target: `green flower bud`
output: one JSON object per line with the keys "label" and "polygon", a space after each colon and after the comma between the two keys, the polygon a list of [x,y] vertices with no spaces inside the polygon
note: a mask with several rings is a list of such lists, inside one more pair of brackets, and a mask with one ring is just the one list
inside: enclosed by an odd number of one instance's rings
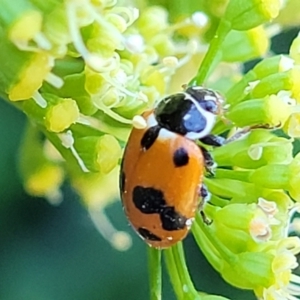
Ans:
{"label": "green flower bud", "polygon": [[[234,30],[230,32],[222,45],[222,59],[227,62],[244,62],[264,55],[268,51],[269,45],[269,39],[264,28],[261,26],[254,28],[247,31],[236,31]],[[258,39],[261,42],[257,43]]]}
{"label": "green flower bud", "polygon": [[[7,32],[7,35],[10,41],[18,45],[26,46],[30,40],[34,39],[41,30],[42,26],[42,13],[34,6],[28,1],[18,1],[17,6],[16,3],[8,0],[2,0],[1,2],[0,23]],[[23,29],[26,28],[26,30]]]}
{"label": "green flower bud", "polygon": [[289,91],[293,94],[291,96],[300,102],[300,89],[299,85],[300,75],[300,68],[297,67],[285,72],[270,75],[264,78],[260,81],[257,84],[252,90],[251,95],[254,98],[258,98],[263,97],[266,95],[276,94],[280,91],[285,90]]}
{"label": "green flower bud", "polygon": [[261,196],[265,199],[269,201],[275,202],[278,209],[279,213],[283,214],[283,215],[286,220],[286,212],[288,211],[292,204],[292,200],[289,197],[285,192],[281,190],[265,189],[264,189]]}
{"label": "green flower bud", "polygon": [[59,202],[61,199],[59,189],[64,179],[64,172],[61,166],[52,162],[45,156],[44,149],[44,145],[41,139],[41,134],[35,126],[28,125],[24,138],[21,145],[21,155],[19,157],[19,169],[21,177],[22,177],[25,190],[31,195],[41,197],[46,197],[50,202],[55,203]]}
{"label": "green flower bud", "polygon": [[289,165],[283,165],[273,164],[267,165],[255,170],[250,176],[250,180],[257,185],[260,186],[273,189],[283,189],[289,192],[292,197],[297,201],[300,201],[300,184],[299,186],[300,178],[300,155],[299,153]]}
{"label": "green flower bud", "polygon": [[273,74],[276,74],[287,71],[293,68],[294,66],[294,60],[289,57],[290,56],[282,55],[278,55],[270,57],[264,59],[257,64],[253,69],[253,71],[256,75],[256,80],[259,79],[263,79],[263,78]]}
{"label": "green flower bud", "polygon": [[[288,237],[281,240],[273,245],[273,252],[275,255],[274,259],[272,262],[272,270],[275,277],[274,283],[270,286],[265,287],[261,286],[254,288],[254,291],[257,297],[267,299],[284,299],[287,297],[293,297],[294,292],[287,292],[287,288],[293,281],[297,282],[299,280],[297,276],[292,274],[292,269],[295,269],[298,265],[295,255],[295,253],[299,253],[300,241],[298,237]],[[294,294],[297,295],[297,290]],[[295,276],[293,280],[292,276]]]}
{"label": "green flower bud", "polygon": [[93,136],[77,138],[75,140],[74,146],[78,154],[83,161],[88,170],[95,172],[100,172],[104,174],[108,173],[116,167],[120,158],[121,154],[121,148],[116,138],[111,135],[106,134],[102,136]]}
{"label": "green flower bud", "polygon": [[2,67],[0,71],[0,82],[3,93],[4,91],[8,94],[8,98],[12,101],[16,101],[30,99],[41,86],[44,79],[46,78],[50,71],[52,66],[52,60],[49,55],[44,52],[39,52],[35,53],[22,51],[18,49],[1,34],[1,28],[0,31],[1,40],[0,47],[0,62]]}
{"label": "green flower bud", "polygon": [[274,224],[279,224],[278,220],[273,216],[277,215],[278,211],[276,203],[272,201],[268,201],[260,197],[257,204],[253,203],[249,204],[243,203],[231,203],[220,209],[215,209],[215,212],[209,211],[211,217],[214,221],[212,227],[215,232],[214,233],[218,238],[231,252],[236,253],[251,251],[257,251],[260,247],[260,243],[265,243],[271,239],[273,235],[272,232]]}
{"label": "green flower bud", "polygon": [[87,41],[86,46],[92,53],[96,53],[105,58],[109,58],[113,56],[115,49],[123,50],[124,48],[121,37],[120,32],[110,23],[104,20],[103,20],[101,24],[97,23],[93,23],[90,25],[82,29],[82,34],[83,38]]}
{"label": "green flower bud", "polygon": [[267,165],[255,170],[250,177],[250,180],[258,185],[263,186],[268,188],[277,189],[283,188],[284,189],[288,189],[289,178],[288,167],[287,165],[271,164],[273,165]]}
{"label": "green flower bud", "polygon": [[275,280],[275,275],[272,269],[272,264],[274,260],[274,255],[269,253],[261,252],[244,252],[237,255],[235,261],[231,263],[224,263],[221,273],[224,279],[231,284],[237,287],[247,289],[253,289],[261,287],[265,287],[266,288],[274,284]]}
{"label": "green flower bud", "polygon": [[232,104],[236,104],[241,101],[245,99],[247,94],[248,94],[251,83],[270,75],[275,74],[289,70],[294,67],[294,60],[293,60],[287,56],[282,55],[278,55],[272,57],[266,58],[259,62],[255,67],[242,77],[240,81],[232,86],[226,94],[226,99],[227,103]]}
{"label": "green flower bud", "polygon": [[225,178],[216,178],[212,179],[204,178],[204,182],[208,188],[211,193],[226,199],[235,199],[231,201],[243,203],[248,203],[255,202],[257,198],[258,193],[256,188],[254,184],[237,180]]}
{"label": "green flower bud", "polygon": [[247,30],[258,26],[266,22],[270,21],[278,16],[281,5],[280,0],[250,0],[246,1],[240,0],[230,0],[225,13],[225,19],[231,23],[232,29],[239,30]]}
{"label": "green flower bud", "polygon": [[273,95],[260,99],[254,99],[245,101],[240,103],[235,106],[227,113],[226,117],[234,122],[236,126],[241,127],[262,124],[267,124],[271,126],[277,126],[285,123],[292,112],[292,107],[282,99],[274,95]]}
{"label": "green flower bud", "polygon": [[236,140],[221,147],[215,148],[213,152],[213,156],[218,166],[235,166],[248,169],[255,169],[267,164],[272,164],[276,163],[281,164],[289,164],[292,160],[292,151],[293,147],[291,138],[290,140],[276,136],[268,131],[263,129],[257,129],[252,131],[244,138],[240,140]]}
{"label": "green flower bud", "polygon": [[25,68],[19,72],[18,77],[18,81],[12,86],[10,88],[8,92],[9,98],[11,101],[15,101],[28,99],[32,97],[35,91],[37,91],[42,85],[43,81],[49,73],[51,69],[52,65],[50,57],[46,54],[41,52],[33,55]]}
{"label": "green flower bud", "polygon": [[46,127],[49,131],[58,133],[63,131],[68,128],[79,119],[79,110],[77,105],[75,101],[71,99],[60,99],[54,104],[52,104],[47,107],[45,117],[45,123]]}
{"label": "green flower bud", "polygon": [[235,84],[226,92],[226,102],[229,104],[234,105],[242,101],[246,96],[248,92],[247,90],[249,86],[249,83],[257,80],[257,75],[251,70],[246,74]]}
{"label": "green flower bud", "polygon": [[234,204],[230,204],[212,214],[211,218],[213,219],[212,229],[220,242],[224,244],[229,249],[234,253],[244,252],[248,250],[250,244],[255,244],[255,243],[250,234],[250,223],[254,217],[256,210],[256,206],[254,203],[250,204],[244,204],[236,203]]}
{"label": "green flower bud", "polygon": [[224,178],[231,179],[248,182],[249,180],[248,178],[250,173],[249,172],[251,171],[245,170],[236,170],[220,168],[217,168],[215,171],[215,178],[220,178],[218,179]]}
{"label": "green flower bud", "polygon": [[150,39],[151,40],[155,35],[160,33],[162,30],[166,29],[168,25],[168,20],[167,22],[168,15],[166,10],[161,7],[156,6],[152,6],[143,11],[143,13],[142,13],[137,21],[137,26],[141,33],[146,39]]}
{"label": "green flower bud", "polygon": [[86,75],[83,73],[78,74],[74,73],[75,74],[66,75],[63,79],[63,86],[60,88],[55,88],[47,84],[43,84],[43,91],[54,94],[62,98],[71,98],[76,101],[77,104],[81,113],[87,115],[91,115],[95,113],[97,109],[93,103],[91,97],[88,93],[85,88],[86,84]]}
{"label": "green flower bud", "polygon": [[42,108],[32,100],[27,101],[23,103],[23,109],[26,114],[36,122],[46,127],[48,131],[55,132],[61,132],[70,127],[74,123],[78,120],[79,116],[79,110],[77,105],[75,101],[71,99],[66,99],[58,97],[52,94],[43,94],[44,99],[48,104],[46,108]]}
{"label": "green flower bud", "polygon": [[97,94],[102,94],[108,89],[109,85],[109,84],[102,75],[97,72],[93,72],[95,71],[88,69],[90,68],[86,68],[85,71],[85,89],[88,93],[92,95]]}

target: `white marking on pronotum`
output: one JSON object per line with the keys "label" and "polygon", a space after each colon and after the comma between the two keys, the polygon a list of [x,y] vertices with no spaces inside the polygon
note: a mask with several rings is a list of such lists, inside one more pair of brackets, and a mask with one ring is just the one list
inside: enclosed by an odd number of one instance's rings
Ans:
{"label": "white marking on pronotum", "polygon": [[177,134],[169,130],[162,128],[161,129],[159,133],[158,138],[160,140],[166,140],[175,138],[177,135]]}
{"label": "white marking on pronotum", "polygon": [[185,100],[189,100],[193,102],[197,109],[203,116],[206,120],[206,127],[200,132],[192,132],[194,131],[188,132],[185,136],[185,137],[190,139],[193,140],[199,139],[204,137],[208,135],[211,131],[212,130],[216,120],[216,115],[212,113],[207,111],[201,107],[193,97],[186,93],[184,93],[185,95]]}
{"label": "white marking on pronotum", "polygon": [[216,97],[209,95],[205,95],[204,98],[205,101],[215,101],[216,99]]}
{"label": "white marking on pronotum", "polygon": [[157,125],[158,124],[156,119],[154,113],[152,113],[148,116],[147,121],[147,127],[149,127],[149,128]]}

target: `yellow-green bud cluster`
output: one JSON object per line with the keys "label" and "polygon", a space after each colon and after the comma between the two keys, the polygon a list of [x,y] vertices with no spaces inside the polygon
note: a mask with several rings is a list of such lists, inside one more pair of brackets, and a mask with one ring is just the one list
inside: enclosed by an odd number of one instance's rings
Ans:
{"label": "yellow-green bud cluster", "polygon": [[[288,229],[292,212],[296,210],[300,198],[299,181],[300,183],[299,153],[294,158],[294,137],[298,137],[299,127],[299,75],[297,36],[291,47],[290,55],[285,56],[279,55],[264,59],[259,63],[227,91],[227,99],[229,106],[225,114],[235,127],[244,129],[232,129],[226,121],[216,129],[221,132],[231,128],[228,141],[224,146],[213,149],[213,156],[217,165],[214,178],[205,178],[204,182],[212,194],[210,202],[204,209],[213,222],[209,227],[202,226],[202,220],[197,216],[193,232],[196,240],[213,266],[220,272],[226,281],[241,288],[252,289],[260,299],[286,299],[288,283],[293,280],[292,270],[298,266],[295,256],[300,250],[300,238],[288,236]],[[281,136],[275,135],[267,129],[271,127],[282,129]]]}
{"label": "yellow-green bud cluster", "polygon": [[[138,9],[128,6],[119,6],[108,0],[101,1],[73,0],[58,1],[22,0],[16,5],[7,0],[1,0],[0,25],[0,59],[1,65],[0,76],[1,94],[9,101],[13,101],[46,135],[67,161],[76,176],[82,172],[99,172],[104,175],[117,167],[121,154],[121,141],[126,141],[132,125],[142,127],[144,122],[136,116],[151,107],[166,93],[168,84],[175,69],[187,63],[195,51],[188,45],[189,28],[204,28],[206,24],[197,24],[197,16],[183,20],[172,27],[168,20],[168,12],[161,7],[149,7],[140,14]],[[182,29],[180,44],[181,50],[176,50],[175,32]]]}
{"label": "yellow-green bud cluster", "polygon": [[299,90],[300,69],[298,63],[294,58],[297,58],[297,37],[294,41],[291,48],[291,54],[287,56],[280,55],[264,59],[251,70],[238,82],[231,87],[227,92],[227,100],[230,105],[227,116],[237,127],[250,126],[258,124],[266,124],[283,129],[289,136],[298,137],[299,133],[300,89]]}
{"label": "yellow-green bud cluster", "polygon": [[[299,82],[300,78],[299,67],[299,35],[292,43],[289,55],[281,55],[271,56],[260,61],[254,68],[244,75],[228,89],[228,85],[224,88],[227,104],[225,115],[228,120],[219,120],[214,130],[217,134],[229,131],[228,142],[221,147],[213,149],[212,153],[217,166],[214,177],[204,178],[204,183],[212,194],[209,202],[204,209],[207,217],[214,221],[207,228],[198,214],[192,229],[195,239],[212,265],[220,272],[225,280],[238,287],[253,290],[259,299],[288,299],[294,293],[288,289],[289,282],[297,281],[292,272],[298,265],[295,254],[300,252],[300,241],[298,237],[288,237],[288,231],[291,217],[298,208],[299,194],[299,154],[294,157],[294,138],[299,137]],[[217,58],[213,62],[221,60],[231,62],[248,60],[266,53],[269,38],[261,36],[262,46],[265,42],[265,50],[255,54],[251,34],[260,28],[261,23],[278,16],[281,1],[245,1],[231,0],[223,3],[224,14],[215,37],[210,46],[209,52],[203,62],[204,67],[195,78],[193,82],[200,82],[212,71],[207,67],[214,54]],[[221,50],[218,54],[214,49],[223,38]],[[270,133],[270,129],[281,129],[280,136]],[[218,86],[214,81],[213,86]],[[251,20],[248,13],[252,16]]]}
{"label": "yellow-green bud cluster", "polygon": [[[150,7],[141,11],[129,5],[122,6],[111,0],[66,0],[62,1],[20,0],[16,3],[6,0],[0,0],[1,7],[0,18],[0,60],[1,64],[0,77],[1,95],[25,113],[33,124],[35,131],[41,131],[45,139],[38,141],[27,131],[24,144],[20,156],[21,172],[26,191],[36,196],[45,196],[53,202],[59,198],[59,190],[65,175],[62,166],[62,160],[66,161],[65,167],[71,181],[83,199],[83,203],[94,211],[97,206],[103,208],[107,200],[103,195],[115,199],[117,194],[107,191],[106,184],[118,180],[116,176],[122,153],[121,148],[127,140],[131,127],[141,128],[145,127],[145,121],[140,115],[144,110],[153,108],[156,102],[165,95],[174,72],[189,62],[196,51],[201,39],[200,34],[207,29],[208,19],[206,15],[200,12],[182,19],[174,24],[170,24],[167,10],[161,7]],[[117,230],[115,247],[122,249],[123,238],[119,240]],[[95,187],[93,197],[87,191],[89,187]],[[113,234],[101,233],[109,240]],[[179,86],[189,80],[188,75]],[[59,153],[52,156],[55,147]]]}

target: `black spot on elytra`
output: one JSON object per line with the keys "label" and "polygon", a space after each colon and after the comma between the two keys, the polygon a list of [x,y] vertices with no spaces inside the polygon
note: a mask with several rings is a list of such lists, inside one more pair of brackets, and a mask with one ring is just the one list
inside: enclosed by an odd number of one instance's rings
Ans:
{"label": "black spot on elytra", "polygon": [[181,213],[176,212],[173,206],[167,206],[166,203],[163,192],[154,188],[148,187],[136,186],[133,191],[133,201],[137,209],[146,214],[159,214],[163,229],[169,231],[173,231],[183,229],[186,227],[187,218],[180,214]]}
{"label": "black spot on elytra", "polygon": [[140,235],[145,239],[151,241],[161,241],[161,238],[154,234],[152,232],[145,228],[138,228],[138,230],[137,230]]}
{"label": "black spot on elytra", "polygon": [[119,184],[120,192],[123,193],[124,193],[125,187],[125,181],[126,177],[125,172],[121,170],[119,180]]}
{"label": "black spot on elytra", "polygon": [[173,155],[173,161],[175,166],[177,167],[181,167],[187,165],[189,161],[189,156],[187,150],[185,148],[181,147],[176,150]]}
{"label": "black spot on elytra", "polygon": [[148,214],[159,213],[163,210],[162,209],[166,207],[166,201],[165,201],[163,192],[154,188],[148,187],[136,186],[133,190],[133,201],[137,209],[138,209],[143,213]]}
{"label": "black spot on elytra", "polygon": [[157,138],[159,134],[160,128],[157,124],[156,126],[150,127],[145,133],[141,140],[141,147],[146,150],[148,150],[153,144]]}
{"label": "black spot on elytra", "polygon": [[183,229],[187,226],[186,225],[187,218],[182,215],[174,210],[174,207],[167,207],[161,212],[160,217],[162,224],[163,229],[168,230],[166,231],[171,231]]}
{"label": "black spot on elytra", "polygon": [[123,172],[123,167],[124,159],[122,159],[120,167],[119,180],[119,189],[122,195],[123,191],[124,193],[125,187],[125,182],[126,176],[124,170]]}

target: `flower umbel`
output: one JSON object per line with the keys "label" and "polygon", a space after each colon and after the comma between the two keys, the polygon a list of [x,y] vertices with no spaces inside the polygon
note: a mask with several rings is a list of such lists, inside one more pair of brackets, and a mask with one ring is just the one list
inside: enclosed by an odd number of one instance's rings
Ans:
{"label": "flower umbel", "polygon": [[[273,55],[270,51],[272,32],[277,30],[287,10],[291,15],[290,5],[278,0],[235,0],[200,2],[197,11],[189,10],[192,5],[186,0],[186,15],[172,2],[173,11],[162,7],[145,5],[138,1],[131,1],[89,0],[15,1],[2,0],[0,15],[0,89],[2,98],[24,112],[30,121],[21,148],[19,159],[20,172],[26,191],[32,195],[46,197],[52,204],[58,204],[62,199],[60,188],[66,176],[80,197],[98,231],[118,250],[127,250],[132,243],[128,233],[116,230],[105,214],[105,207],[118,198],[118,174],[122,151],[132,127],[143,129],[147,125],[141,114],[148,109],[153,109],[158,101],[188,83],[216,88],[225,98],[224,115],[219,118],[213,132],[224,135],[227,140],[222,147],[210,149],[216,165],[213,176],[206,176],[203,180],[211,194],[210,201],[204,207],[205,215],[214,222],[210,225],[205,224],[198,213],[191,229],[195,240],[211,264],[228,283],[240,288],[252,290],[260,300],[294,300],[299,291],[300,279],[292,272],[298,265],[296,257],[300,252],[300,241],[298,237],[288,235],[292,224],[295,231],[300,198],[300,154],[294,143],[300,135],[300,66],[299,34],[294,40],[288,54]],[[182,244],[166,250],[164,256],[177,299],[226,299],[220,296],[205,295],[194,287],[185,262]],[[241,63],[258,58],[262,60],[244,75],[241,70]],[[155,287],[151,293],[153,299],[160,299],[160,281],[154,277],[150,280]],[[160,254],[152,249],[150,260],[152,265],[160,261]],[[162,275],[157,264],[154,269],[158,277]]]}

